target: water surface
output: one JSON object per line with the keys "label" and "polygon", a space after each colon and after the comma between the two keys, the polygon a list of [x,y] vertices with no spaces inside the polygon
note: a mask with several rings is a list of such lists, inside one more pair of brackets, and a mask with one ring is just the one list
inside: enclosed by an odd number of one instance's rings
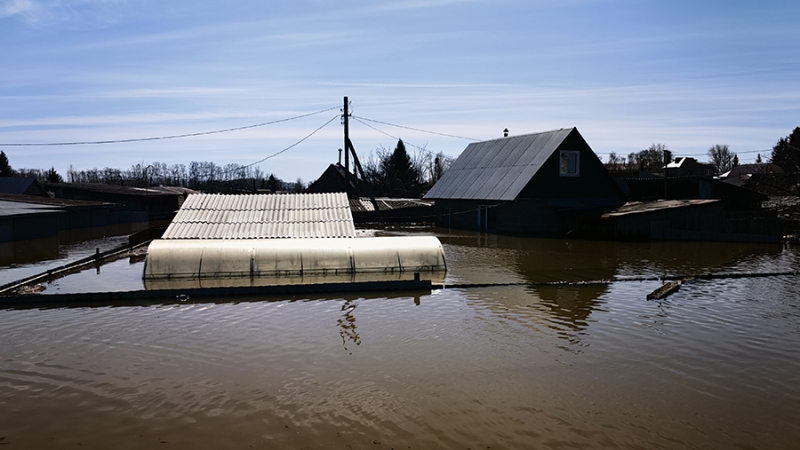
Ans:
{"label": "water surface", "polygon": [[[583,241],[542,240],[439,231],[449,261],[448,284],[525,282],[529,285],[442,289],[424,295],[265,299],[222,299],[207,303],[121,307],[0,310],[0,442],[18,448],[167,448],[367,448],[371,449],[636,448],[796,448],[800,433],[800,292],[795,276],[694,281],[663,301],[646,301],[646,295],[661,284],[658,280],[622,281],[625,277],[714,272],[760,272],[798,269],[798,251],[777,246],[712,244],[619,244]],[[611,283],[557,286],[535,285],[539,281],[617,279]]]}

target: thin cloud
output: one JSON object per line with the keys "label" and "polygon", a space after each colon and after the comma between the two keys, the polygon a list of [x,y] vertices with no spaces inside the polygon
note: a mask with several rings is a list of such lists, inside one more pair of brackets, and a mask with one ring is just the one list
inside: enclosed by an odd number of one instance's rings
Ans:
{"label": "thin cloud", "polygon": [[30,0],[4,0],[0,5],[0,18],[10,17],[17,15],[33,14],[37,7],[37,4]]}
{"label": "thin cloud", "polygon": [[0,6],[0,18],[16,16],[28,25],[37,27],[48,26],[64,26],[68,28],[80,28],[104,26],[117,22],[121,15],[118,5],[125,3],[125,0],[50,0],[46,1],[28,0],[6,0]]}

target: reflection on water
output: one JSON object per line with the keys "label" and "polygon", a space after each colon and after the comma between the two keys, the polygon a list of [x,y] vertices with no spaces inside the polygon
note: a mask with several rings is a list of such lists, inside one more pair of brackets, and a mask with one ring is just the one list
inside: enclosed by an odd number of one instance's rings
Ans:
{"label": "reflection on water", "polygon": [[663,449],[796,448],[800,433],[800,284],[795,276],[694,281],[663,301],[647,301],[645,296],[661,283],[656,280],[580,285],[541,285],[534,282],[670,274],[798,269],[797,250],[770,246],[621,244],[442,234],[448,258],[448,284],[501,282],[526,284],[472,288],[446,288],[421,297],[368,295],[281,299],[220,299],[216,302],[96,308],[0,309],[0,435],[11,448],[93,447],[98,448],[329,448],[380,449],[659,448]]}
{"label": "reflection on water", "polygon": [[356,328],[356,322],[354,314],[353,314],[357,304],[352,300],[347,300],[342,305],[341,309],[344,313],[337,321],[340,330],[339,332],[342,339],[342,344],[346,352],[348,349],[348,345],[361,345],[361,340]]}
{"label": "reflection on water", "polygon": [[74,233],[70,235],[64,235],[59,238],[45,239],[0,244],[0,284],[9,283],[29,276],[36,275],[77,260],[93,255],[98,248],[102,251],[110,250],[127,244],[128,240],[127,236],[119,236],[103,237],[91,240],[82,240],[74,241],[70,238],[82,239],[88,235],[78,235]]}
{"label": "reflection on water", "polygon": [[609,280],[615,277],[695,275],[712,272],[738,271],[743,264],[751,271],[755,261],[760,270],[776,270],[780,267],[800,267],[794,253],[783,251],[780,245],[728,243],[668,242],[622,242],[552,239],[536,239],[510,236],[484,235],[477,233],[437,230],[441,241],[445,244],[449,265],[458,264],[462,270],[448,278],[448,283],[459,283],[476,279],[498,282],[525,282],[536,283],[558,281]]}
{"label": "reflection on water", "polygon": [[31,240],[19,242],[6,242],[0,243],[0,267],[10,267],[18,265],[28,264],[50,259],[54,259],[58,257],[59,241],[57,237],[50,238]]}

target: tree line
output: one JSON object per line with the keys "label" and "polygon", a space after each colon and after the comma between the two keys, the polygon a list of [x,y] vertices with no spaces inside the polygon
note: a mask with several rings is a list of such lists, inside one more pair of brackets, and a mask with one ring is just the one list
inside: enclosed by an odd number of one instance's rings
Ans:
{"label": "tree line", "polygon": [[[672,153],[665,144],[658,143],[638,152],[630,152],[627,157],[618,155],[614,152],[610,153],[606,166],[611,172],[630,171],[635,170],[652,173],[663,172],[664,167],[667,163],[672,162]],[[713,166],[715,175],[719,175],[727,172],[739,165],[738,155],[730,150],[728,145],[717,144],[710,147],[707,152],[709,164]],[[755,162],[762,163],[760,154]]]}
{"label": "tree line", "polygon": [[[108,167],[103,168],[77,169],[70,165],[65,180],[52,166],[50,170],[30,169],[12,169],[5,152],[0,151],[0,176],[34,177],[43,183],[97,183],[138,187],[147,187],[159,185],[178,186],[205,192],[221,192],[252,191],[256,189],[267,189],[273,192],[302,192],[307,186],[300,177],[293,182],[286,181],[265,172],[259,166],[246,166],[231,163],[221,166],[209,161],[193,161],[188,164],[168,164],[161,162],[140,162],[127,169]],[[381,146],[365,160],[363,165],[364,173],[361,182],[368,185],[365,194],[394,197],[419,197],[439,179],[454,160],[440,152],[435,154],[423,148],[413,156],[407,152],[403,141],[399,140],[393,152]]]}
{"label": "tree line", "polygon": [[66,180],[53,168],[48,170],[32,169],[12,169],[5,152],[0,151],[0,176],[32,177],[44,183],[97,183],[138,187],[148,187],[158,185],[178,186],[200,191],[217,192],[225,189],[226,185],[239,183],[243,188],[269,189],[274,192],[281,191],[301,192],[306,186],[299,177],[295,182],[287,182],[271,174],[267,174],[258,167],[229,164],[222,166],[206,161],[193,161],[188,164],[168,164],[161,162],[146,163],[142,162],[132,165],[128,170],[110,167],[79,170],[70,165],[67,174]]}

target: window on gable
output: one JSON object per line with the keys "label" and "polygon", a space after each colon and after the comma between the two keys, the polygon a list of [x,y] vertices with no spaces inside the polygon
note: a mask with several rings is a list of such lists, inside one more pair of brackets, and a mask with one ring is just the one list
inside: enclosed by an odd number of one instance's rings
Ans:
{"label": "window on gable", "polygon": [[560,176],[579,176],[579,151],[560,151]]}

